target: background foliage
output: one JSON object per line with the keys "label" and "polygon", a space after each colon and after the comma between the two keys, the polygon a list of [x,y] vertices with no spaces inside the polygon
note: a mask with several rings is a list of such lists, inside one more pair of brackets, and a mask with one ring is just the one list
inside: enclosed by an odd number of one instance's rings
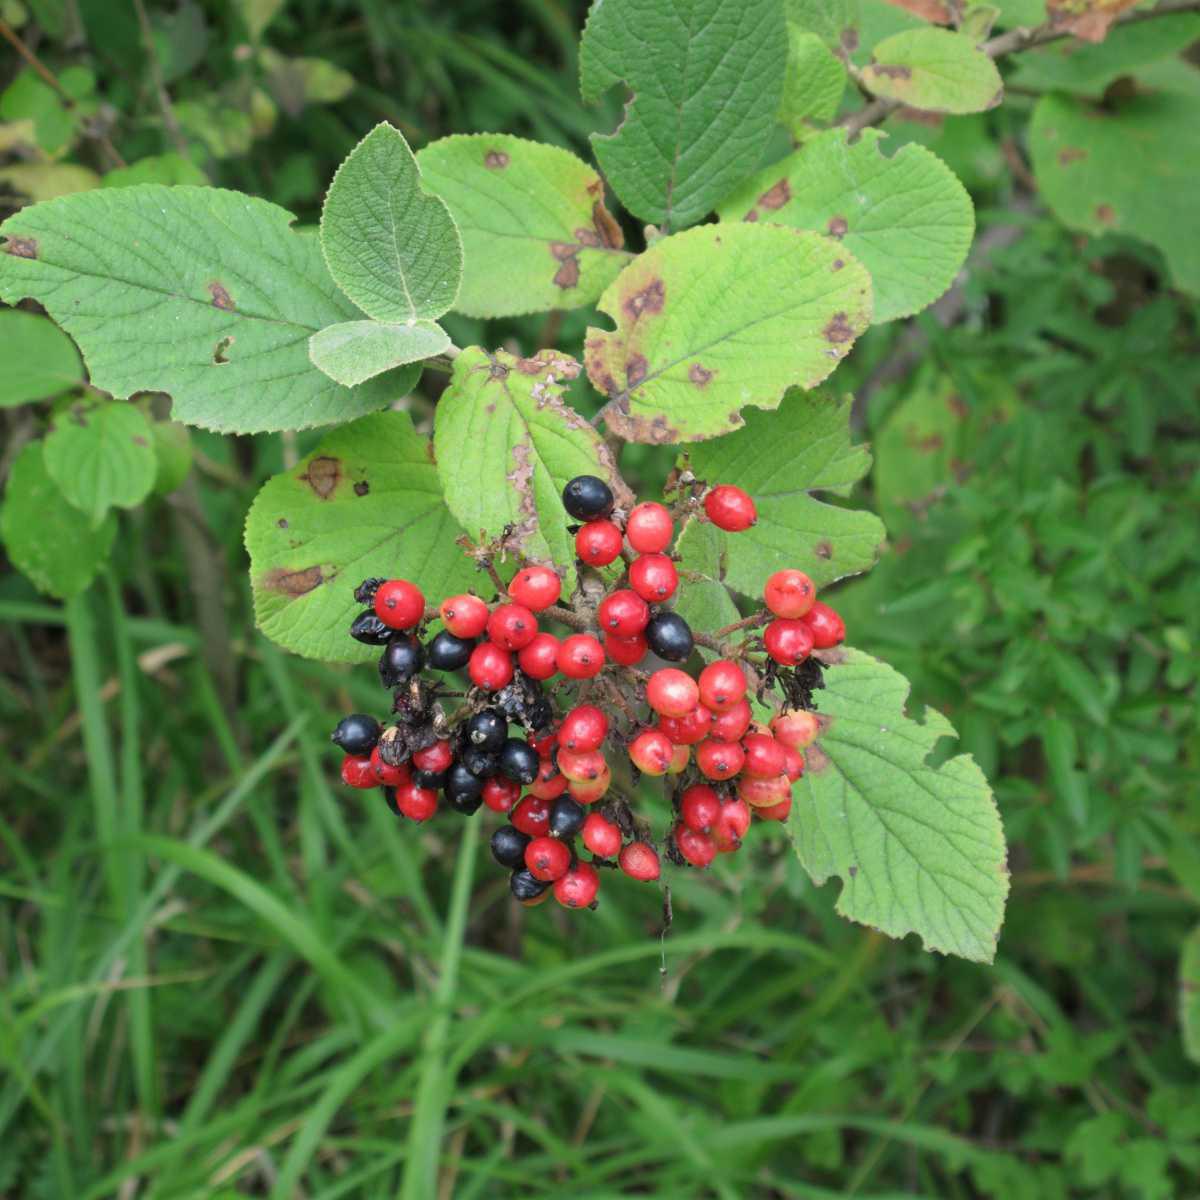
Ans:
{"label": "background foliage", "polygon": [[[76,583],[64,605],[46,603],[16,570],[0,575],[2,939],[0,1192],[17,1196],[422,1196],[412,1163],[441,1157],[441,1195],[886,1196],[1184,1196],[1200,1167],[1195,933],[1200,888],[1197,561],[1200,366],[1194,261],[1197,80],[1193,13],[1143,23],[1068,54],[1052,47],[1005,62],[1005,105],[971,117],[887,119],[885,149],[920,177],[924,146],[940,155],[970,188],[979,229],[968,275],[926,316],[869,330],[837,376],[875,463],[851,501],[880,511],[891,539],[879,567],[836,593],[861,648],[889,659],[955,726],[996,790],[1010,844],[1013,891],[994,969],[932,956],[843,922],[832,912],[839,884],[813,887],[783,839],[759,828],[749,851],[703,878],[676,875],[671,933],[649,892],[611,887],[591,918],[511,908],[501,874],[474,870],[475,839],[448,823],[415,833],[333,787],[324,731],[375,694],[371,673],[295,660],[254,632],[240,525],[261,483],[315,447],[318,433],[224,437],[171,425],[151,401],[119,410],[149,437],[109,485],[90,478],[79,510],[56,502],[87,471],[103,429],[72,345],[23,312],[0,310],[3,474],[27,476],[41,505],[0,519],[10,552]],[[316,221],[326,183],[345,154],[379,119],[393,122],[416,148],[443,134],[501,130],[585,152],[620,121],[620,89],[585,108],[577,89],[583,4],[262,0],[196,3],[0,0],[0,16],[53,72],[59,91],[13,53],[0,62],[0,205],[143,180],[234,186]],[[589,310],[534,317],[441,317],[455,342],[580,350]],[[855,61],[912,62],[912,8],[863,1]],[[1066,152],[1093,103],[1114,117],[1083,161]],[[631,446],[622,466],[653,486],[671,451]],[[828,100],[785,93],[780,104],[795,137]],[[428,432],[440,381],[427,375],[411,410]],[[1038,2],[1004,3],[1000,28],[1043,19]],[[919,306],[897,265],[895,316]],[[464,939],[449,914],[454,891],[470,895]],[[822,45],[792,42],[788,50],[822,61]],[[820,228],[817,202],[794,223]]]}

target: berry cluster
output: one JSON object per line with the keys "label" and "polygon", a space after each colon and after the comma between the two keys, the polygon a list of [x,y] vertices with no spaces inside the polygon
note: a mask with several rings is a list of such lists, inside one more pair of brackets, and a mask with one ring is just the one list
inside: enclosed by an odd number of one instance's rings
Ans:
{"label": "berry cluster", "polygon": [[[441,803],[468,815],[484,805],[508,819],[490,838],[493,858],[511,871],[510,886],[518,901],[536,905],[552,894],[564,907],[593,907],[600,885],[599,867],[616,868],[637,881],[658,880],[662,861],[649,825],[632,812],[627,798],[642,775],[669,779],[674,816],[661,851],[674,864],[706,868],[718,853],[737,851],[755,815],[768,820],[785,820],[792,805],[792,786],[804,771],[803,749],[818,735],[811,691],[822,686],[822,663],[811,655],[842,642],[845,627],[835,611],[816,600],[814,584],[801,570],[779,570],[765,582],[763,609],[724,629],[696,634],[670,605],[681,583],[671,550],[678,526],[701,519],[734,533],[750,528],[758,517],[752,497],[731,484],[708,488],[686,475],[678,479],[675,505],[646,502],[621,511],[608,484],[594,476],[577,476],[563,489],[563,506],[581,524],[574,530],[580,581],[570,604],[562,605],[562,577],[548,565],[527,562],[504,584],[489,553],[475,553],[498,592],[492,603],[470,593],[451,596],[434,608],[410,581],[369,579],[356,588],[355,598],[367,608],[351,623],[352,638],[381,648],[379,678],[393,693],[394,721],[385,728],[372,717],[355,713],[340,721],[331,738],[343,751],[342,780],[354,788],[382,787],[393,812],[418,823],[431,818]],[[697,644],[719,655],[693,674],[685,668]],[[755,721],[752,699],[767,707],[771,691],[783,698],[767,722]],[[470,687],[457,691],[452,676],[465,671]],[[604,746],[624,751],[609,762]],[[542,624],[565,628],[561,637]]]}

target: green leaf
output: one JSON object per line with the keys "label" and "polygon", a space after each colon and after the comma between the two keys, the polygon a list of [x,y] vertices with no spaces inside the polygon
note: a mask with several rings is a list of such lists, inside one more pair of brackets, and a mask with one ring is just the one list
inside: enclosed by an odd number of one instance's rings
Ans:
{"label": "green leaf", "polygon": [[584,100],[593,103],[622,81],[632,93],[620,126],[612,135],[593,134],[592,145],[602,171],[625,206],[639,218],[674,230],[699,221],[760,159],[774,124],[786,67],[787,39],[780,0],[677,0],[665,5],[657,0],[596,0],[589,12],[580,50],[581,90]]}
{"label": "green leaf", "polygon": [[845,130],[833,129],[813,137],[796,153],[752,177],[720,206],[721,219],[771,222],[824,233],[841,241],[870,273],[874,297],[874,322],[884,322],[915,313],[932,303],[950,286],[968,254],[974,230],[974,212],[970,197],[952,171],[932,151],[914,143],[905,144],[889,157],[882,152],[883,132],[866,128],[852,144]]}
{"label": "green leaf", "polygon": [[818,501],[812,493],[821,492],[843,495],[868,471],[871,459],[865,447],[851,445],[849,435],[850,401],[819,391],[807,392],[791,391],[776,413],[749,413],[745,428],[722,438],[688,448],[691,468],[699,479],[738,485],[754,496],[759,516],[756,525],[727,539],[725,581],[732,589],[759,599],[764,581],[776,570],[790,566],[806,571],[820,587],[846,575],[865,571],[873,565],[884,537],[883,525],[872,513],[837,507]]}
{"label": "green leaf", "polygon": [[388,124],[379,124],[360,142],[340,166],[328,190],[321,217],[321,246],[333,278],[351,300],[378,321],[401,322],[419,318],[435,319],[454,306],[462,274],[462,248],[457,229],[444,201],[423,191],[417,162],[402,134]]}
{"label": "green leaf", "polygon": [[742,407],[776,408],[789,386],[813,386],[830,373],[870,322],[871,294],[868,273],[845,249],[829,238],[768,225],[744,223],[702,227],[658,241],[626,268],[600,299],[597,307],[616,321],[616,331],[588,330],[585,360],[590,381],[610,398],[603,415],[611,431],[632,442],[672,443],[714,437],[742,424]]}
{"label": "green leaf", "polygon": [[107,558],[118,530],[116,520],[111,514],[95,529],[90,525],[86,517],[67,502],[45,468],[42,442],[34,441],[25,446],[12,465],[0,514],[0,536],[14,565],[42,591],[64,600],[83,592]]}
{"label": "green leaf", "polygon": [[450,136],[426,146],[416,156],[426,188],[446,202],[463,239],[464,275],[455,310],[476,317],[508,316],[591,303],[629,260],[621,228],[605,207],[603,182],[593,169],[566,150],[513,136],[491,134]]}
{"label": "green leaf", "polygon": [[790,21],[788,25],[788,57],[787,70],[778,117],[797,143],[812,135],[814,127],[831,121],[839,109],[846,83],[846,72],[842,63],[828,48],[817,34],[805,31]]}
{"label": "green leaf", "polygon": [[142,502],[153,487],[157,471],[157,462],[150,425],[138,407],[125,402],[105,402],[90,408],[74,407],[57,415],[44,447],[45,467],[68,501],[98,525],[111,507],[131,508]]}
{"label": "green leaf", "polygon": [[156,421],[151,425],[156,462],[156,470],[153,492],[158,495],[167,495],[181,485],[190,472],[192,461],[191,435],[187,427],[174,421]]}
{"label": "green leaf", "polygon": [[579,375],[578,362],[549,349],[529,358],[519,358],[504,351],[490,353],[473,346],[456,357],[451,384],[439,399],[436,411],[435,440],[439,471],[450,510],[474,540],[504,537],[506,547],[528,558],[552,563],[563,569],[569,586],[573,580],[574,546],[568,528],[572,523],[561,502],[561,489],[574,475],[593,474],[620,486],[611,456],[598,432],[563,400],[563,384]]}
{"label": "green leaf", "polygon": [[421,587],[431,601],[473,584],[476,570],[454,541],[462,532],[446,508],[429,442],[415,433],[408,413],[389,412],[371,415],[330,434],[297,466],[265,483],[248,514],[245,535],[257,623],[266,635],[294,653],[327,661],[363,662],[378,656],[378,650],[352,641],[346,632],[358,609],[352,591],[366,577],[403,575]]}
{"label": "green leaf", "polygon": [[863,84],[874,95],[925,111],[962,114],[983,111],[999,103],[1004,88],[994,61],[966,36],[940,28],[922,28],[899,33],[885,39],[873,48],[871,63],[860,72]]}
{"label": "green leaf", "polygon": [[[741,615],[724,581],[728,539],[725,534],[709,522],[691,518],[680,532],[675,549],[679,556],[678,566],[684,581],[677,594],[675,609],[694,629],[713,631],[738,621]],[[716,658],[716,652],[700,647],[700,653],[707,658]]]}
{"label": "green leaf", "polygon": [[69,101],[47,83],[31,68],[21,70],[0,96],[0,120],[9,121],[28,119],[33,120],[38,147],[47,155],[56,156],[64,152],[74,139],[78,122],[95,108],[89,101],[95,90],[95,74],[86,67],[72,66],[60,71],[57,78]]}
{"label": "green leaf", "polygon": [[1191,931],[1184,942],[1180,963],[1180,1021],[1185,1055],[1193,1062],[1200,1063],[1200,927]]}
{"label": "green leaf", "polygon": [[264,72],[266,85],[275,101],[290,116],[297,119],[307,105],[335,103],[347,97],[355,89],[356,81],[352,74],[323,59],[306,57],[288,58],[271,47],[263,47],[257,55]]}
{"label": "green leaf", "polygon": [[178,154],[170,153],[161,155],[145,157],[127,166],[106,172],[100,181],[103,187],[124,187],[144,183],[168,185],[205,185],[209,182],[203,171],[189,160]]}
{"label": "green leaf", "polygon": [[806,751],[807,769],[798,786],[788,828],[801,863],[819,886],[835,874],[844,881],[837,905],[838,913],[897,938],[917,932],[928,949],[987,963],[993,960],[1009,886],[1002,823],[987,781],[971,757],[963,753],[934,768],[926,761],[940,738],[956,736],[949,720],[930,708],[921,724],[904,714],[909,685],[897,671],[859,651],[848,648],[830,653],[825,689],[816,694],[822,727],[815,744]]}
{"label": "green leaf", "polygon": [[372,321],[353,321],[330,326],[314,334],[308,342],[311,361],[329,377],[346,386],[355,386],[400,366],[423,360],[443,352],[451,344],[449,336],[433,321],[413,321],[400,324],[391,324]]}
{"label": "green leaf", "polygon": [[860,18],[858,0],[785,0],[785,11],[787,20],[802,30],[816,34],[831,49],[853,50],[859,42],[858,29]]}
{"label": "green leaf", "polygon": [[267,27],[286,4],[286,0],[233,0],[233,6],[240,16],[251,41],[256,42],[260,40]]}
{"label": "green leaf", "polygon": [[100,185],[100,177],[89,168],[71,163],[9,163],[0,165],[0,182],[6,190],[16,193],[26,198],[30,204],[38,204],[61,197],[88,191]]}
{"label": "green leaf", "polygon": [[0,225],[9,253],[0,255],[0,298],[12,303],[25,298],[37,299],[80,346],[94,386],[122,399],[140,391],[164,391],[174,398],[172,417],[186,423],[224,431],[254,432],[303,428],[353,419],[405,396],[419,377],[420,367],[404,368],[353,390],[336,385],[309,362],[307,340],[318,329],[361,316],[337,290],[324,267],[316,237],[291,231],[291,214],[266,202],[217,188],[140,186],[93,191],[20,211]]}
{"label": "green leaf", "polygon": [[0,358],[0,407],[9,407],[54,396],[83,382],[83,367],[75,344],[54,323],[42,316],[18,310],[0,310],[0,344],[5,348]]}
{"label": "green leaf", "polygon": [[1163,92],[1113,102],[1100,107],[1067,96],[1051,95],[1038,100],[1031,124],[1029,141],[1040,194],[1062,223],[1095,236],[1111,232],[1129,234],[1154,244],[1163,253],[1176,286],[1200,294],[1200,209],[1194,201],[1200,189],[1200,98]]}

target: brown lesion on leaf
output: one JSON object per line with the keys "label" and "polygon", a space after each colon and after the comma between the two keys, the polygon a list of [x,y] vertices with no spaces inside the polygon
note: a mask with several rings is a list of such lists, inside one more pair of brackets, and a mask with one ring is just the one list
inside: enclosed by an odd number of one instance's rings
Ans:
{"label": "brown lesion on leaf", "polygon": [[286,518],[280,517],[276,523],[278,528],[282,529],[286,529],[289,527],[289,523]]}
{"label": "brown lesion on leaf", "polygon": [[840,31],[839,38],[839,43],[842,50],[849,54],[854,52],[859,47],[859,37],[857,29],[850,27],[846,27]]}
{"label": "brown lesion on leaf", "polygon": [[867,69],[878,75],[886,78],[900,80],[912,80],[912,69],[906,65],[879,63],[872,62]]}
{"label": "brown lesion on leaf", "polygon": [[655,278],[644,287],[626,297],[622,304],[623,311],[635,322],[644,314],[655,314],[662,311],[665,301],[665,287],[661,278]]}
{"label": "brown lesion on leaf", "polygon": [[145,447],[149,445],[148,439],[141,435],[133,435],[131,441],[138,446]]}
{"label": "brown lesion on leaf", "polygon": [[782,208],[791,198],[791,191],[789,182],[786,178],[782,178],[758,197],[757,205],[765,209],[773,211]]}
{"label": "brown lesion on leaf", "polygon": [[506,152],[498,150],[489,150],[485,156],[484,161],[486,167],[495,170],[501,170],[506,168],[510,162],[510,157]]}
{"label": "brown lesion on leaf", "polygon": [[654,445],[673,444],[683,440],[680,431],[669,423],[664,415],[656,414],[652,417],[632,415],[627,394],[622,394],[607,405],[601,414],[609,430],[626,441]]}
{"label": "brown lesion on leaf", "polygon": [[205,285],[211,297],[211,302],[214,307],[226,311],[236,311],[234,302],[225,286],[218,281],[214,280]]}
{"label": "brown lesion on leaf", "polygon": [[227,352],[236,339],[231,335],[227,335],[219,340],[215,346],[213,352],[212,361],[214,365],[223,365],[229,362]]}
{"label": "brown lesion on leaf", "polygon": [[1114,224],[1116,220],[1116,213],[1114,208],[1105,202],[1096,206],[1094,211],[1097,220],[1104,224],[1109,225]]}
{"label": "brown lesion on leaf", "polygon": [[691,364],[688,374],[689,381],[698,387],[703,388],[711,381],[714,375],[714,371],[704,368],[700,363],[696,362]]}
{"label": "brown lesion on leaf", "polygon": [[1065,167],[1077,161],[1085,160],[1088,156],[1089,152],[1086,148],[1076,147],[1063,147],[1058,153],[1057,158],[1059,165]]}
{"label": "brown lesion on leaf", "polygon": [[648,370],[648,363],[644,355],[635,352],[626,360],[625,369],[627,388],[637,387],[646,377]]}
{"label": "brown lesion on leaf", "polygon": [[836,272],[842,270],[845,265],[845,260],[838,258],[840,259],[835,259],[831,265],[831,271]]}
{"label": "brown lesion on leaf", "polygon": [[816,544],[813,551],[814,555],[823,560],[830,560],[833,556],[833,547],[831,542],[827,539],[823,539]]}
{"label": "brown lesion on leaf", "polygon": [[747,223],[756,223],[759,219],[759,214],[756,208],[751,208],[749,212],[744,216],[743,221]]}
{"label": "brown lesion on leaf", "polygon": [[607,249],[622,249],[625,243],[623,230],[618,222],[607,209],[602,201],[598,200],[593,205],[592,214],[593,226],[599,239],[600,245]]}
{"label": "brown lesion on leaf", "polygon": [[848,868],[848,875],[851,879],[855,878],[859,870],[858,866],[854,864],[850,864]]}
{"label": "brown lesion on leaf", "polygon": [[328,580],[319,564],[315,565],[304,569],[290,571],[280,567],[269,570],[260,577],[260,588],[265,591],[296,598],[306,595]]}
{"label": "brown lesion on leaf", "polygon": [[10,236],[7,241],[5,249],[9,255],[27,259],[38,259],[38,243],[36,239],[29,237]]}
{"label": "brown lesion on leaf", "polygon": [[333,495],[342,477],[342,465],[339,459],[329,456],[318,456],[309,463],[306,471],[297,478],[309,486],[319,500],[327,500]]}
{"label": "brown lesion on leaf", "polygon": [[829,221],[827,225],[827,235],[840,241],[848,231],[848,220],[843,215],[835,215]]}
{"label": "brown lesion on leaf", "polygon": [[822,334],[827,341],[834,344],[841,344],[853,341],[856,335],[854,328],[850,325],[845,312],[837,312],[822,330]]}
{"label": "brown lesion on leaf", "polygon": [[533,479],[535,467],[534,457],[528,440],[515,442],[511,449],[512,467],[505,477],[512,486],[518,497],[519,519],[508,526],[502,540],[504,548],[518,552],[530,537],[537,532],[539,526],[537,510],[533,492]]}
{"label": "brown lesion on leaf", "polygon": [[356,496],[361,497],[368,495],[370,491],[370,485],[368,481],[364,479],[357,482],[353,485],[353,490]]}
{"label": "brown lesion on leaf", "polygon": [[804,753],[806,773],[819,775],[829,768],[831,761],[827,754],[823,751],[818,743],[814,743],[805,749]]}
{"label": "brown lesion on leaf", "polygon": [[562,260],[553,277],[553,282],[559,289],[568,290],[578,286],[581,270],[578,255],[574,254]]}

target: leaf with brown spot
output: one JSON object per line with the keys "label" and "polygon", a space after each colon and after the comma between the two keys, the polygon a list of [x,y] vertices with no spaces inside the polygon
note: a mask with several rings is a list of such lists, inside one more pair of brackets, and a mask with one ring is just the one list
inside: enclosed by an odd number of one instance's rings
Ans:
{"label": "leaf with brown spot", "polygon": [[326,455],[320,455],[309,460],[306,469],[299,475],[299,479],[305,483],[319,500],[329,500],[333,495],[342,477],[340,460]]}
{"label": "leaf with brown spot", "polygon": [[963,114],[983,111],[997,104],[1002,94],[1002,81],[994,61],[967,36],[947,29],[927,27],[900,32],[884,39],[873,48],[871,62],[861,72],[862,83],[873,95],[926,111]]}
{"label": "leaf with brown spot", "polygon": [[1047,12],[1051,26],[1055,29],[1068,32],[1085,41],[1099,42],[1104,40],[1114,22],[1125,12],[1136,6],[1141,0],[1047,0]]}
{"label": "leaf with brown spot", "polygon": [[[659,241],[628,267],[600,299],[598,307],[616,321],[615,331],[588,330],[584,361],[592,383],[610,397],[604,416],[609,429],[627,440],[662,444],[718,436],[740,422],[743,407],[775,408],[790,386],[813,386],[832,371],[871,317],[870,285],[865,269],[827,239],[763,224],[703,226]],[[842,257],[846,268],[836,273],[830,269],[835,256]],[[834,321],[839,340],[831,341],[825,332]]]}

